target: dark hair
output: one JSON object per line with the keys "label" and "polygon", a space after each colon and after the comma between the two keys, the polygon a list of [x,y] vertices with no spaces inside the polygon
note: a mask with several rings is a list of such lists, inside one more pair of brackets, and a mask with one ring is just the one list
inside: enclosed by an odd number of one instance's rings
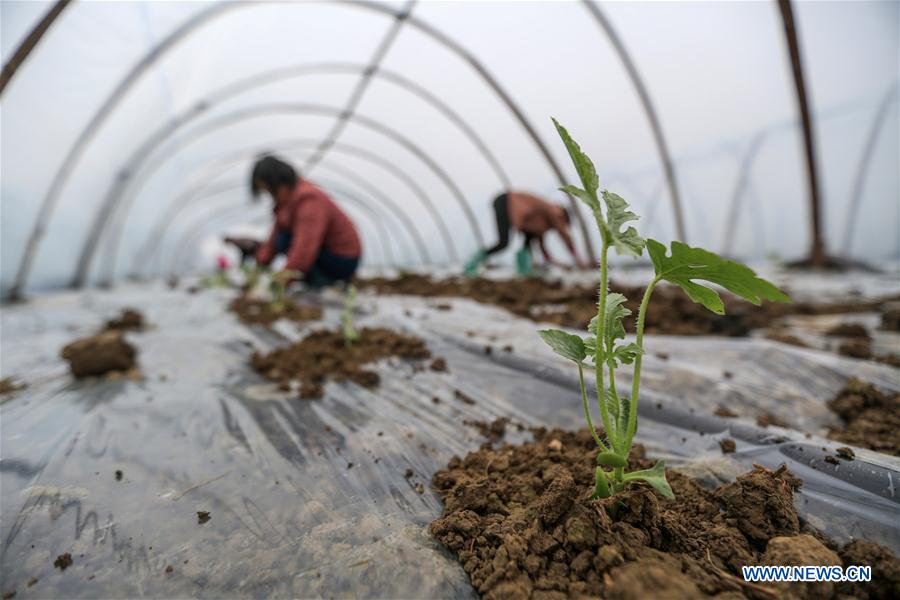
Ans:
{"label": "dark hair", "polygon": [[270,191],[274,192],[282,186],[294,187],[298,179],[298,174],[291,165],[271,155],[267,155],[257,160],[252,171],[250,185],[253,196],[258,196],[262,190],[257,183],[263,183]]}

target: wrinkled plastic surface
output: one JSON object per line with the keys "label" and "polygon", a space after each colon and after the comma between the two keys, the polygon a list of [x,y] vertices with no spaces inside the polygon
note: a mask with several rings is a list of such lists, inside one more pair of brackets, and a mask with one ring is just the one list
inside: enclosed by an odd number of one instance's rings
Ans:
{"label": "wrinkled plastic surface", "polygon": [[[2,310],[2,376],[17,375],[30,387],[2,401],[2,587],[26,597],[224,596],[475,597],[462,567],[438,546],[426,529],[442,508],[427,484],[434,471],[483,442],[477,430],[462,422],[506,416],[525,426],[582,426],[575,374],[536,340],[534,323],[467,300],[453,300],[451,310],[440,310],[435,299],[360,296],[358,324],[384,324],[425,338],[434,355],[446,358],[450,372],[418,371],[396,360],[380,364],[381,386],[370,391],[351,384],[328,384],[324,400],[303,401],[280,392],[247,367],[249,353],[301,337],[304,328],[279,321],[273,331],[240,325],[223,307],[234,292],[213,289],[194,295],[157,286],[125,287],[113,293],[61,294]],[[761,340],[658,337],[647,338],[639,437],[650,453],[711,483],[729,480],[755,463],[775,468],[784,462],[805,481],[797,502],[806,519],[840,540],[863,536],[900,550],[900,459],[861,450],[853,462],[825,463],[823,449],[842,445],[817,437],[836,419],[824,405],[851,374],[890,390],[900,388],[896,369]],[[92,332],[125,305],[143,310],[152,329],[127,335],[138,348],[144,381],[72,381],[57,353],[67,341]],[[797,429],[758,429],[752,421],[766,411]],[[325,320],[335,326],[340,312],[339,296],[325,295]],[[727,421],[710,415],[722,403],[747,418]],[[71,552],[75,564],[62,572],[52,566],[56,555]],[[722,456],[717,442],[726,436],[737,440],[737,453]],[[519,440],[528,435],[509,426],[507,439]],[[196,511],[210,511],[212,520],[199,525]],[[476,402],[469,405],[455,396],[457,389]]]}

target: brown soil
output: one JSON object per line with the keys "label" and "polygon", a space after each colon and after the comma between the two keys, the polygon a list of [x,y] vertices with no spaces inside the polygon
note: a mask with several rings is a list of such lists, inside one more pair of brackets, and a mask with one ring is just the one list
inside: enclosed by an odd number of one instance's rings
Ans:
{"label": "brown soil", "polygon": [[71,373],[77,378],[100,375],[113,371],[127,371],[136,367],[136,349],[129,343],[125,339],[121,331],[105,331],[96,335],[74,341],[63,348],[60,355],[69,362]]}
{"label": "brown soil", "polygon": [[70,566],[74,564],[72,557],[70,553],[64,553],[56,558],[54,562],[54,567],[58,568],[63,571]]}
{"label": "brown soil", "polygon": [[8,377],[6,378],[0,379],[0,395],[7,395],[26,388],[28,386],[25,384],[16,382],[14,377]]}
{"label": "brown soil", "polygon": [[[382,294],[400,294],[430,297],[447,296],[468,297],[482,303],[498,305],[517,315],[573,328],[585,328],[596,312],[596,285],[565,286],[561,282],[536,279],[493,280],[481,278],[468,279],[460,277],[434,280],[422,275],[408,274],[396,279],[380,278],[363,279],[356,282],[359,288],[371,288]],[[766,326],[781,317],[792,314],[836,314],[877,311],[888,299],[823,304],[801,303],[786,304],[765,302],[760,308],[729,294],[723,294],[727,315],[718,316],[691,301],[681,290],[673,286],[658,286],[652,298],[646,319],[645,332],[684,335],[710,335],[745,336],[753,329]],[[628,299],[626,306],[636,313],[644,288],[613,285],[611,289],[625,294]],[[633,320],[626,320],[626,328],[634,328]]]}
{"label": "brown soil", "polygon": [[[892,597],[900,583],[900,562],[889,550],[868,542],[856,541],[841,549],[800,523],[793,502],[793,492],[801,483],[783,467],[775,472],[760,467],[711,492],[673,469],[667,474],[678,501],[666,501],[648,487],[637,485],[610,499],[590,500],[596,445],[587,430],[576,432],[538,429],[533,442],[491,448],[489,443],[462,459],[454,457],[446,469],[436,472],[431,485],[444,498],[444,515],[429,526],[434,536],[458,558],[478,592],[487,598],[692,598],[722,594],[719,598],[832,597],[853,594],[861,598]],[[842,584],[745,584],[740,566],[765,564],[873,564],[873,582],[854,587]],[[630,468],[646,468],[652,465],[637,446],[630,461]]]}
{"label": "brown soil", "polygon": [[490,422],[484,421],[463,420],[463,424],[477,429],[483,437],[487,438],[492,441],[498,441],[504,437],[506,432],[506,427],[509,423],[509,418],[502,417]]}
{"label": "brown soil", "polygon": [[828,403],[829,408],[839,416],[846,425],[843,429],[834,428],[829,431],[828,438],[896,456],[900,456],[900,413],[900,393],[883,393],[871,384],[852,377],[835,398]]}
{"label": "brown soil", "polygon": [[203,524],[209,521],[211,518],[210,512],[206,511],[197,511],[198,523]]}
{"label": "brown soil", "polygon": [[769,329],[764,336],[768,339],[782,343],[799,347],[810,347],[805,342],[796,336],[773,329]]}
{"label": "brown soil", "polygon": [[865,327],[856,323],[840,323],[828,329],[825,333],[826,336],[856,338],[870,339],[870,335]]}
{"label": "brown soil", "polygon": [[270,303],[257,299],[241,296],[234,299],[229,305],[229,310],[235,313],[243,323],[248,324],[270,325],[279,319],[285,319],[297,322],[303,322],[319,320],[322,316],[322,309],[318,307],[301,305],[289,300],[285,300],[280,311],[274,310]]}
{"label": "brown soil", "polygon": [[758,416],[756,420],[757,425],[761,427],[778,426],[776,427],[788,428],[789,425],[773,414],[767,412]]}
{"label": "brown soil", "polygon": [[349,347],[345,343],[342,335],[339,331],[319,330],[311,333],[299,342],[273,351],[267,354],[254,353],[251,359],[252,367],[267,378],[279,382],[301,381],[301,398],[317,398],[323,395],[322,383],[327,379],[339,381],[350,380],[366,387],[375,387],[381,380],[376,372],[364,370],[362,366],[390,356],[396,356],[406,359],[426,359],[432,356],[422,340],[382,328],[363,328],[360,332],[360,338]]}
{"label": "brown soil", "polygon": [[719,441],[719,445],[722,452],[724,454],[732,453],[736,451],[736,442],[732,439],[726,438]]}
{"label": "brown soil", "polygon": [[138,311],[134,309],[124,309],[121,313],[119,317],[109,320],[105,324],[104,329],[108,330],[131,331],[139,331],[144,329],[145,323],[143,315]]}
{"label": "brown soil", "polygon": [[429,367],[432,371],[439,372],[445,372],[448,370],[446,360],[440,357],[433,360]]}
{"label": "brown soil", "polygon": [[891,304],[883,307],[881,318],[881,329],[896,332],[900,332],[900,305],[895,304]]}

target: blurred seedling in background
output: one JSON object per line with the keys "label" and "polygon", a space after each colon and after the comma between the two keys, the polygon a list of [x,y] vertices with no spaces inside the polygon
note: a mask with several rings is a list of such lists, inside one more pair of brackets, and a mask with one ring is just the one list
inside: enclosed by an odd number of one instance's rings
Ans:
{"label": "blurred seedling in background", "polygon": [[344,340],[346,346],[349,347],[360,338],[360,333],[355,329],[354,324],[353,313],[357,296],[357,291],[354,285],[349,285],[347,288],[345,301],[341,317],[341,329]]}
{"label": "blurred seedling in background", "polygon": [[290,283],[301,275],[300,272],[289,270],[283,270],[272,275],[269,282],[270,300],[270,305],[274,313],[279,313],[283,311],[285,307],[285,298],[286,290]]}
{"label": "blurred seedling in background", "polygon": [[[716,284],[757,305],[763,300],[788,302],[790,298],[771,283],[759,277],[747,266],[722,258],[711,252],[673,240],[669,256],[665,245],[655,240],[642,238],[631,225],[622,232],[622,227],[640,217],[629,210],[629,204],[615,193],[599,189],[599,180],[593,163],[555,118],[554,123],[567,149],[583,187],[567,185],[560,189],[580,199],[591,209],[601,239],[600,264],[601,281],[598,293],[598,313],[590,322],[587,336],[583,337],[558,330],[540,330],[539,335],[556,353],[577,364],[585,420],[599,448],[596,460],[594,498],[605,498],[620,492],[631,482],[643,480],[668,499],[675,499],[665,475],[665,463],[662,459],[650,469],[625,472],[632,443],[637,431],[637,415],[643,348],[643,335],[646,312],[655,287],[661,280],[677,285],[695,302],[718,314],[725,313],[722,297],[708,284]],[[640,257],[646,247],[654,268],[655,275],[645,289],[637,317],[635,342],[625,343],[623,319],[631,315],[624,294],[608,292],[608,251],[613,247],[619,255]],[[603,438],[593,425],[584,377],[585,360],[593,362],[596,381],[597,403],[604,430]],[[633,364],[633,376],[630,394],[616,390],[615,370],[623,364]]]}

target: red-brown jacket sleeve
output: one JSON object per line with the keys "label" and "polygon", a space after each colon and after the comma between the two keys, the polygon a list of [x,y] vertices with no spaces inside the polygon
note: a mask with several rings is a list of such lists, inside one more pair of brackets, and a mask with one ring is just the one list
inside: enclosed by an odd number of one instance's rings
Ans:
{"label": "red-brown jacket sleeve", "polygon": [[308,271],[313,264],[322,247],[328,224],[328,218],[327,203],[317,201],[314,197],[305,200],[301,200],[294,217],[292,242],[287,254],[287,262],[284,269],[298,271],[304,273]]}

